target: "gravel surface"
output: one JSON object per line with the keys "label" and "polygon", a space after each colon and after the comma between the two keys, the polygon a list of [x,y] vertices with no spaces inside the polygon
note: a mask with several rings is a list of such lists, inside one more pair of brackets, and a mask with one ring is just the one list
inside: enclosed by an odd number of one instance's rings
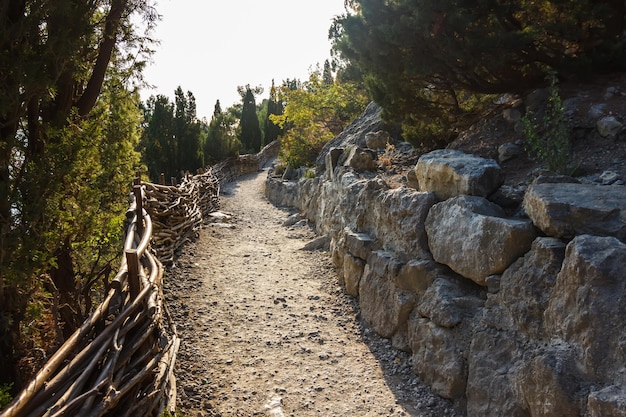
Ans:
{"label": "gravel surface", "polygon": [[302,247],[316,237],[304,220],[288,227],[284,225],[291,212],[273,207],[262,194],[266,172],[260,172],[223,186],[221,217],[201,231],[199,240],[187,247],[167,273],[165,289],[169,307],[175,319],[182,342],[177,361],[178,405],[181,416],[460,416],[448,402],[432,394],[411,371],[410,354],[392,349],[390,342],[377,336],[360,318],[356,300],[344,293],[327,252],[302,251]]}

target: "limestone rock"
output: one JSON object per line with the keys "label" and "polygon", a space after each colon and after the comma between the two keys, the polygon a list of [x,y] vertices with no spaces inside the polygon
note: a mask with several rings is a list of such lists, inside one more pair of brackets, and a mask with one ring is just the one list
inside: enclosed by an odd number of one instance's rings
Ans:
{"label": "limestone rock", "polygon": [[359,147],[350,147],[346,155],[346,159],[343,165],[345,166],[349,166],[358,172],[371,171],[376,170],[377,166],[375,159],[376,159],[376,154],[371,150]]}
{"label": "limestone rock", "polygon": [[480,291],[469,287],[469,282],[465,280],[462,281],[454,277],[439,276],[427,290],[421,302],[418,306],[417,311],[424,317],[428,318],[434,323],[439,326],[449,328],[457,326],[465,319],[474,316],[480,307],[484,304],[484,300],[480,295]]}
{"label": "limestone rock", "polygon": [[363,260],[367,260],[370,254],[376,247],[376,239],[365,233],[360,233],[354,232],[348,228],[344,228],[344,239],[346,248],[350,254]]}
{"label": "limestone rock", "polygon": [[408,324],[408,332],[409,344],[413,353],[412,357],[413,369],[423,382],[428,384],[435,393],[445,398],[452,399],[458,399],[464,396],[467,380],[467,364],[459,352],[465,350],[464,342],[459,339],[454,329],[449,329],[438,326],[428,319],[412,314]]}
{"label": "limestone rock", "polygon": [[388,132],[381,130],[374,132],[370,132],[365,135],[365,140],[367,148],[374,149],[385,149],[387,144],[391,142],[391,138]]}
{"label": "limestone rock", "polygon": [[335,147],[330,149],[326,155],[325,162],[330,181],[335,181],[334,169],[337,168],[339,160],[343,153],[345,149]]}
{"label": "limestone rock", "polygon": [[533,184],[526,193],[523,205],[528,215],[536,226],[549,236],[568,239],[581,234],[591,234],[601,236],[614,236],[621,240],[626,242],[626,192],[617,192],[611,187],[605,187],[588,184],[544,184]]}
{"label": "limestone rock", "polygon": [[577,374],[575,352],[570,346],[557,342],[530,360],[525,361],[518,372],[516,379],[516,391],[520,393],[529,410],[529,415],[535,417],[568,417],[581,415],[580,411],[583,406],[582,400],[574,395],[579,389],[579,381]]}
{"label": "limestone rock", "polygon": [[[514,262],[501,276],[499,293],[489,304],[494,306],[493,316],[494,326],[502,326],[507,322],[510,330],[518,330],[530,338],[539,339],[543,338],[543,314],[547,307],[555,284],[557,275],[561,269],[565,255],[566,244],[556,238],[539,237],[532,244],[531,250],[523,257]],[[502,308],[503,312],[498,312],[498,307]]]}
{"label": "limestone rock", "polygon": [[516,158],[520,156],[523,152],[521,147],[513,143],[506,143],[498,147],[498,162],[503,163]]}
{"label": "limestone rock", "polygon": [[467,402],[467,417],[476,417],[526,416],[524,401],[516,391],[515,384],[519,363],[522,359],[523,353],[518,343],[513,339],[509,333],[485,329],[475,334],[472,339],[468,361]]}
{"label": "limestone rock", "polygon": [[617,137],[624,127],[624,125],[620,122],[613,116],[607,116],[597,121],[596,127],[601,136],[606,137],[613,138]]}
{"label": "limestone rock", "polygon": [[406,177],[406,183],[407,187],[417,190],[419,189],[419,185],[415,171],[415,170],[412,169],[407,172]]}
{"label": "limestone rock", "polygon": [[612,237],[602,237],[583,235],[577,237],[568,244],[562,269],[558,275],[552,296],[545,312],[545,320],[546,332],[560,338],[566,342],[578,347],[582,355],[582,365],[593,379],[606,380],[619,371],[614,364],[626,364],[626,341],[623,330],[626,326],[626,282],[624,278],[624,265],[626,265],[626,245]]}
{"label": "limestone rock", "polygon": [[589,417],[626,417],[626,390],[622,387],[612,385],[601,390],[592,392],[589,396],[588,401],[588,411]]}
{"label": "limestone rock", "polygon": [[358,204],[345,208],[353,214],[358,214],[356,228],[377,237],[384,249],[395,252],[404,259],[426,259],[430,257],[424,223],[429,210],[436,201],[435,195],[431,193],[420,192],[404,187],[389,189],[376,186],[375,181],[370,181],[360,196]]}
{"label": "limestone rock", "polygon": [[484,286],[487,276],[501,273],[514,261],[529,250],[537,232],[530,221],[504,218],[504,212],[500,207],[480,197],[459,196],[433,206],[428,214],[425,225],[430,249],[435,260],[450,267],[453,271]]}
{"label": "limestone rock", "polygon": [[403,265],[402,265],[395,277],[394,282],[398,288],[412,292],[421,297],[435,280],[442,272],[441,265],[429,259],[413,259]]}
{"label": "limestone rock", "polygon": [[370,132],[382,130],[384,123],[381,118],[382,108],[372,101],[368,105],[362,114],[351,123],[338,135],[323,147],[316,161],[318,171],[322,172],[326,169],[325,162],[326,155],[331,148],[338,147],[357,146],[362,147],[366,146],[365,139],[365,135]]}
{"label": "limestone rock", "polygon": [[486,197],[500,187],[504,181],[504,174],[497,162],[493,160],[489,160],[464,153],[456,150],[443,149],[431,152],[420,157],[415,169],[420,191],[432,191],[442,200],[463,194]]}
{"label": "limestone rock", "polygon": [[365,269],[366,262],[362,259],[353,256],[349,254],[346,254],[343,260],[343,275],[346,291],[350,295],[357,298],[359,295],[359,285]]}
{"label": "limestone rock", "polygon": [[370,323],[376,332],[383,337],[390,338],[405,324],[416,303],[415,296],[409,292],[397,289],[393,283],[385,277],[380,276],[370,268],[368,263],[365,267],[364,273],[359,286],[359,303],[362,315],[365,320]]}

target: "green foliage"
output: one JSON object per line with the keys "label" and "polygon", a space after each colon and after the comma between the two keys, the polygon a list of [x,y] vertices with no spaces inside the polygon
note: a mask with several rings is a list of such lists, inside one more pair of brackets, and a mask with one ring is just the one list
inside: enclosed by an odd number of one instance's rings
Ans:
{"label": "green foliage", "polygon": [[580,0],[538,1],[483,0],[475,1],[441,0],[355,0],[350,2],[351,11],[335,20],[330,32],[336,51],[348,62],[353,74],[360,72],[373,99],[382,106],[386,120],[404,123],[407,139],[416,144],[425,143],[444,144],[456,135],[457,131],[468,124],[468,116],[480,115],[481,108],[473,105],[467,110],[468,102],[478,104],[471,96],[509,92],[521,92],[541,82],[546,66],[567,75],[584,74],[593,71],[624,68],[626,64],[626,49],[624,45],[624,2]]}
{"label": "green foliage", "polygon": [[203,145],[207,139],[207,127],[205,123],[197,119],[195,97],[191,92],[184,93],[180,86],[175,91],[174,104],[166,96],[160,95],[150,97],[144,106],[144,129],[141,143],[143,158],[152,181],[157,182],[162,172],[168,180],[172,177],[180,178],[182,172],[194,172],[199,168],[206,166],[203,151]]}
{"label": "green foliage", "polygon": [[241,145],[237,136],[236,129],[238,118],[231,107],[223,113],[218,99],[215,106],[214,113],[208,127],[207,137],[204,146],[203,151],[207,165],[214,164],[226,158],[238,155]]}
{"label": "green foliage", "polygon": [[569,132],[567,126],[567,119],[559,93],[557,76],[552,72],[546,79],[550,82],[549,95],[542,117],[538,117],[530,111],[522,118],[524,142],[527,152],[537,157],[550,171],[567,174],[570,150]]}
{"label": "green foliage", "polygon": [[279,136],[283,134],[283,129],[272,121],[272,116],[281,116],[284,112],[283,99],[279,89],[275,87],[274,80],[272,80],[272,85],[270,89],[270,96],[267,105],[267,112],[264,121],[264,144],[266,145],[278,139]]}
{"label": "green foliage", "polygon": [[248,84],[242,95],[242,104],[243,104],[240,122],[241,133],[240,131],[239,139],[242,145],[244,153],[256,153],[260,150],[262,141],[262,136],[257,115],[255,96],[255,94]]}
{"label": "green foliage", "polygon": [[18,345],[25,315],[38,312],[28,307],[29,297],[42,288],[42,279],[56,288],[56,302],[66,313],[60,323],[65,331],[71,331],[75,323],[91,308],[91,299],[115,252],[119,251],[120,226],[126,206],[130,179],[138,166],[137,152],[138,99],[130,83],[137,81],[150,49],[149,33],[139,33],[133,23],[138,13],[150,29],[156,19],[152,2],[101,0],[86,2],[61,0],[52,2],[4,2],[0,9],[0,383],[15,378],[15,352]]}
{"label": "green foliage", "polygon": [[302,166],[311,166],[324,145],[336,135],[364,109],[368,99],[364,92],[357,84],[349,83],[341,83],[325,84],[319,72],[313,72],[303,88],[291,89],[289,85],[284,85],[282,90],[285,95],[287,104],[282,115],[274,115],[269,118],[286,132],[281,136],[281,148],[279,154],[281,160],[295,168]]}
{"label": "green foliage", "polygon": [[0,384],[0,410],[1,410],[7,406],[12,400],[12,396],[10,394],[13,384]]}

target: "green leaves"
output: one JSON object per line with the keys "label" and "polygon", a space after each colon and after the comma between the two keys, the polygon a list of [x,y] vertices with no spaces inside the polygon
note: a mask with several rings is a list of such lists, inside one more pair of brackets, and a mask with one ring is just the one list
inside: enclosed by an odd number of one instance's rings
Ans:
{"label": "green leaves", "polygon": [[280,158],[286,163],[294,167],[311,166],[323,146],[336,135],[365,108],[368,100],[362,88],[352,83],[329,83],[325,81],[319,72],[313,72],[304,87],[292,90],[285,86],[283,88],[287,103],[283,114],[270,116],[271,120],[286,131],[281,137]]}

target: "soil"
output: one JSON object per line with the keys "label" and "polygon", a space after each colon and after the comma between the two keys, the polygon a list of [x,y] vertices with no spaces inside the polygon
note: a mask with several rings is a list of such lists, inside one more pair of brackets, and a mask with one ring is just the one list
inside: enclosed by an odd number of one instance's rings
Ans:
{"label": "soil", "polygon": [[434,417],[462,415],[449,402],[433,394],[412,372],[410,354],[392,349],[390,342],[377,336],[360,318],[357,301],[344,293],[328,252],[301,250],[316,236],[305,220],[290,227],[283,225],[292,212],[274,207],[262,194],[267,172],[263,171],[224,185],[221,200],[221,212],[229,216],[202,229],[199,240],[187,247],[167,274],[165,293],[182,341],[176,367],[179,413],[188,416],[412,416]]}

